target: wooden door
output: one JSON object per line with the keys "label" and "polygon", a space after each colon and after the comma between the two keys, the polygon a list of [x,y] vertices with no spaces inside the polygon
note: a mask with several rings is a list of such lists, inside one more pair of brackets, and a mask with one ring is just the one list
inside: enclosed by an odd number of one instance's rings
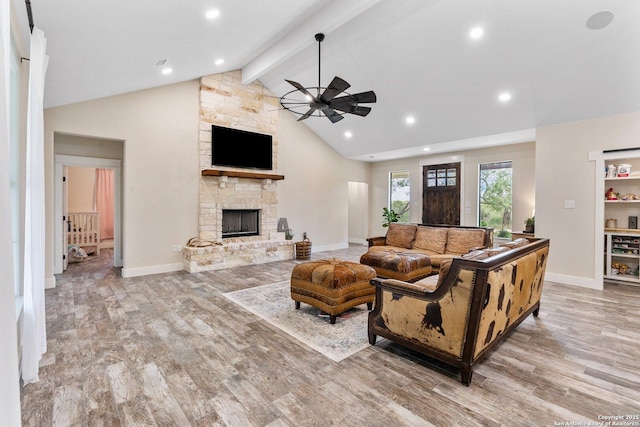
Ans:
{"label": "wooden door", "polygon": [[429,165],[423,167],[423,209],[422,222],[426,224],[437,224],[460,225],[460,163],[447,163],[449,164]]}

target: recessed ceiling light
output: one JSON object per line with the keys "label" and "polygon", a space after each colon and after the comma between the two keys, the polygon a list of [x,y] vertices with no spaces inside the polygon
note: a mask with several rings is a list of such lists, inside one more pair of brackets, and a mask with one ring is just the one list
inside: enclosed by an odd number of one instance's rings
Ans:
{"label": "recessed ceiling light", "polygon": [[422,151],[428,152],[426,151],[430,151],[430,147],[426,147],[422,149],[424,150]]}
{"label": "recessed ceiling light", "polygon": [[484,32],[483,28],[479,27],[474,27],[469,33],[469,37],[473,39],[478,39],[482,37],[484,33]]}
{"label": "recessed ceiling light", "polygon": [[219,58],[215,60],[215,65],[219,66],[223,64],[224,64],[224,60],[223,58]]}
{"label": "recessed ceiling light", "polygon": [[408,124],[414,124],[415,122],[415,117],[411,116],[407,116],[405,119],[405,122]]}
{"label": "recessed ceiling light", "polygon": [[209,20],[215,19],[220,16],[220,11],[216,9],[212,9],[212,10],[207,11],[205,15],[207,19],[211,19]]}
{"label": "recessed ceiling light", "polygon": [[344,134],[345,137],[349,139],[352,138],[353,135],[351,131],[345,131]]}
{"label": "recessed ceiling light", "polygon": [[499,94],[498,99],[502,102],[506,102],[510,100],[512,96],[509,92],[503,92]]}
{"label": "recessed ceiling light", "polygon": [[596,13],[589,17],[586,23],[587,28],[594,30],[598,30],[604,28],[610,24],[613,20],[614,16],[613,12],[607,10],[601,11]]}
{"label": "recessed ceiling light", "polygon": [[169,67],[164,67],[166,68],[163,68],[161,72],[163,73],[161,74],[167,75],[172,73],[173,71],[173,69]]}

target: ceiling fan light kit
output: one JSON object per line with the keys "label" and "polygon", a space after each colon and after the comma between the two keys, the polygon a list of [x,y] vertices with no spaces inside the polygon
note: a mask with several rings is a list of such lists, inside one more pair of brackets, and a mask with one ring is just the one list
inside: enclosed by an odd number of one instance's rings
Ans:
{"label": "ceiling fan light kit", "polygon": [[318,44],[318,86],[306,87],[292,80],[285,80],[296,89],[281,96],[280,101],[283,108],[293,113],[301,116],[298,121],[304,120],[310,117],[319,117],[326,116],[333,124],[343,119],[345,114],[353,114],[364,117],[370,113],[371,108],[359,104],[366,103],[375,103],[378,99],[373,91],[351,94],[345,91],[352,85],[336,75],[327,87],[321,87],[321,43],[324,39],[324,34],[319,33],[314,36]]}

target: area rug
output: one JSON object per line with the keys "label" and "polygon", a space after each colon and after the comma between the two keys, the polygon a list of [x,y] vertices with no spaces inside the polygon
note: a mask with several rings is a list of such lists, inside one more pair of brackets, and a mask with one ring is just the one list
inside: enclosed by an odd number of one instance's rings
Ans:
{"label": "area rug", "polygon": [[299,310],[295,310],[295,304],[290,295],[290,281],[284,281],[276,283],[225,293],[225,297],[280,329],[332,360],[338,362],[370,346],[367,333],[367,317],[369,312],[365,303],[349,310],[338,317],[335,325],[330,324],[329,317],[318,309],[302,302]]}

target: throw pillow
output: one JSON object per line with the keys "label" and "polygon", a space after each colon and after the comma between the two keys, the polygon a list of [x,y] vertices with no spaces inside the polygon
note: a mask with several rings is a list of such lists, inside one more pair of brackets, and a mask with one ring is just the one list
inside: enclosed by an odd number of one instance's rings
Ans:
{"label": "throw pillow", "polygon": [[411,249],[416,233],[417,225],[413,224],[397,223],[390,223],[386,238],[386,245]]}
{"label": "throw pillow", "polygon": [[469,252],[470,250],[484,247],[484,243],[485,231],[481,229],[472,229],[450,228],[448,232],[448,236],[446,248],[446,254],[452,254],[461,255]]}
{"label": "throw pillow", "polygon": [[444,254],[447,241],[448,227],[440,227],[418,226],[416,233],[416,237],[412,247],[415,249],[420,249],[432,251],[438,254]]}

